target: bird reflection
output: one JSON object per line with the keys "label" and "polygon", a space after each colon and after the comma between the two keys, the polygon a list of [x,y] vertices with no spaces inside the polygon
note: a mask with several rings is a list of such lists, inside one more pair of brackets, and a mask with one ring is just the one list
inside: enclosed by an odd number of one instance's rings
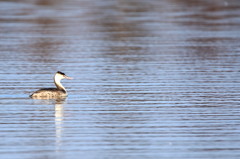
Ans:
{"label": "bird reflection", "polygon": [[62,143],[62,139],[63,125],[64,109],[64,105],[63,105],[65,101],[65,98],[60,98],[62,99],[56,99],[55,106],[55,115],[54,113],[55,117],[55,139],[56,147],[56,151],[60,151],[60,147]]}
{"label": "bird reflection", "polygon": [[[66,98],[57,98],[53,99],[43,99],[45,100],[39,99],[33,99],[34,104],[39,105],[47,105],[47,107],[53,106],[54,104],[54,110],[51,110],[55,112],[50,116],[53,117],[54,121],[54,125],[52,125],[55,129],[55,150],[56,152],[60,151],[60,148],[62,144],[62,135],[63,131],[64,113],[64,106]],[[54,113],[54,117],[53,115]],[[49,109],[48,110],[49,112]]]}

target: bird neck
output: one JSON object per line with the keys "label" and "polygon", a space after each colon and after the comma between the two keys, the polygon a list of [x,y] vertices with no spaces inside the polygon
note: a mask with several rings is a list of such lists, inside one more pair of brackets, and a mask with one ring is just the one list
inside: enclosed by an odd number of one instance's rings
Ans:
{"label": "bird neck", "polygon": [[66,92],[66,90],[63,86],[60,81],[62,80],[56,76],[54,78],[54,82],[58,90],[62,90],[62,91]]}

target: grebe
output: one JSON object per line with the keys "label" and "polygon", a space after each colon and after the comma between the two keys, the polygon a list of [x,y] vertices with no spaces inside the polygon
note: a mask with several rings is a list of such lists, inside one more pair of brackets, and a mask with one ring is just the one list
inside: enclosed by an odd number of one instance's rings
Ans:
{"label": "grebe", "polygon": [[74,79],[72,78],[67,76],[63,73],[59,71],[57,72],[56,73],[54,77],[54,82],[57,88],[45,88],[38,90],[31,95],[29,96],[32,98],[45,98],[43,99],[56,98],[65,97],[67,96],[67,92],[66,90],[60,82],[63,79]]}

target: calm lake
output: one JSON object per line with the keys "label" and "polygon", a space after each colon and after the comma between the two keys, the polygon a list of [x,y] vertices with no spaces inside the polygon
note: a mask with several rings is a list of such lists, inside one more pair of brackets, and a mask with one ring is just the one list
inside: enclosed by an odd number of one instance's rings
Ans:
{"label": "calm lake", "polygon": [[[98,0],[0,0],[0,140],[0,159],[160,159],[240,159],[240,154],[240,1],[236,0],[108,0],[102,1]],[[28,96],[39,88],[54,87],[53,76],[58,70],[75,79],[61,81],[68,91],[69,96],[65,99],[51,100],[32,99]]]}

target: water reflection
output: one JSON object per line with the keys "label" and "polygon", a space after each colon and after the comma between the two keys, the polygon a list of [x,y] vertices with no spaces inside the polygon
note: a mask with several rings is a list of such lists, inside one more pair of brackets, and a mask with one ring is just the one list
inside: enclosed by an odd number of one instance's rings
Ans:
{"label": "water reflection", "polygon": [[56,134],[55,132],[56,144],[56,151],[60,151],[60,150],[62,143],[62,137],[63,129],[64,113],[64,101],[66,100],[56,100],[55,107],[55,130]]}
{"label": "water reflection", "polygon": [[49,108],[52,105],[54,105],[54,113],[55,137],[55,151],[57,152],[61,150],[62,140],[63,129],[64,117],[64,106],[66,99],[67,98],[60,98],[56,99],[33,99],[34,105],[47,105]]}

